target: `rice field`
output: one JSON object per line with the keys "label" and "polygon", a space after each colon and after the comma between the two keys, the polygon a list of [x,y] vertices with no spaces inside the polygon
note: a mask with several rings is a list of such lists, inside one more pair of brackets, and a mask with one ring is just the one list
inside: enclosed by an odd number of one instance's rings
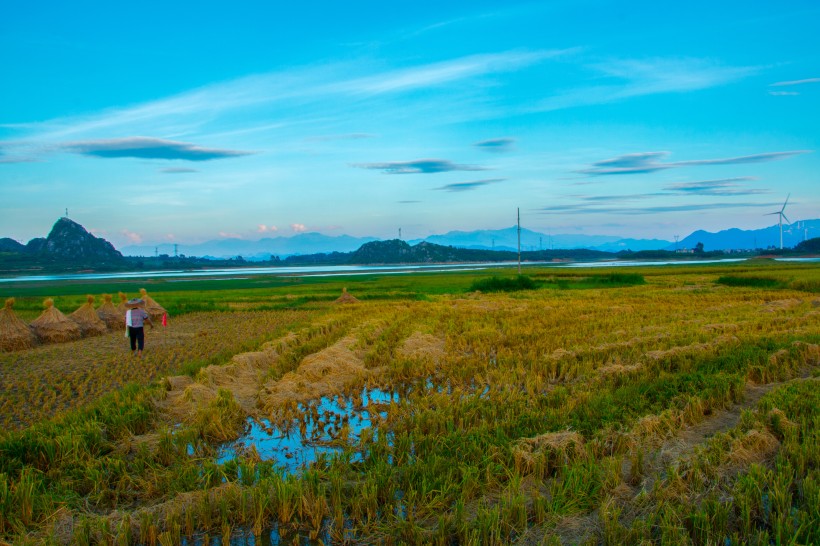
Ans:
{"label": "rice field", "polygon": [[[28,544],[662,544],[820,543],[820,267],[803,265],[743,264],[738,266],[641,268],[625,271],[529,269],[526,283],[500,271],[250,285],[247,280],[185,290],[152,286],[151,294],[172,313],[170,327],[147,332],[146,359],[133,360],[121,332],[0,354],[0,542]],[[27,321],[43,295],[81,305],[88,287],[51,287],[48,295],[28,286],[15,295]],[[335,303],[345,286],[358,303]]]}

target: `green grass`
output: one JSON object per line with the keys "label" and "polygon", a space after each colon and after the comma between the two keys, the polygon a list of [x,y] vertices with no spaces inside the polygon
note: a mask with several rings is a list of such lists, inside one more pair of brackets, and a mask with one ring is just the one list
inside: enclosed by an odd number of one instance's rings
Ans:
{"label": "green grass", "polygon": [[524,275],[520,275],[512,278],[495,276],[488,278],[480,279],[473,282],[470,287],[469,291],[496,292],[508,292],[524,290],[531,290],[536,288],[536,284],[531,277]]}

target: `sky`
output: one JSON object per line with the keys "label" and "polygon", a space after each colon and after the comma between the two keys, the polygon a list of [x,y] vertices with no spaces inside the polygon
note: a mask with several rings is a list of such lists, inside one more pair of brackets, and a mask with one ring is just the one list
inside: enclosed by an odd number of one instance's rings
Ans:
{"label": "sky", "polygon": [[251,240],[306,232],[386,238],[416,239],[453,230],[499,229],[513,226],[519,208],[522,227],[542,232],[671,239],[699,230],[756,229],[776,224],[782,205],[789,221],[820,218],[820,5],[815,0],[772,2],[474,1],[426,2],[140,2],[3,1],[0,24],[0,235],[24,242],[45,235],[64,213],[119,248],[132,244],[193,243],[233,237]]}

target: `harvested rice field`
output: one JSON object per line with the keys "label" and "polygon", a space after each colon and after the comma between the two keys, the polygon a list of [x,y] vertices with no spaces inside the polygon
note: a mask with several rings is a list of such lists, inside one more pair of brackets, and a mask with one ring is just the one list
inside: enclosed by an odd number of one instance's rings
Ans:
{"label": "harvested rice field", "polygon": [[[170,314],[169,326],[147,331],[145,357],[133,358],[121,330],[0,353],[0,542],[27,544],[807,544],[820,543],[820,278],[816,265],[746,264],[710,267],[676,266],[609,271],[527,268],[528,282],[506,282],[497,271],[260,284],[244,281],[152,287],[151,294]],[[27,286],[12,294],[24,322],[35,319],[37,306],[48,295],[65,310],[86,303],[85,293],[116,292],[109,287]]]}

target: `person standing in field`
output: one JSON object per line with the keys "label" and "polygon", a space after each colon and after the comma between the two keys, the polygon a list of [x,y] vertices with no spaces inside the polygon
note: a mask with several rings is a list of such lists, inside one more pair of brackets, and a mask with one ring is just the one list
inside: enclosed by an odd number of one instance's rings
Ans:
{"label": "person standing in field", "polygon": [[149,315],[145,309],[145,302],[140,298],[129,300],[126,304],[127,309],[126,316],[126,325],[132,354],[140,358],[144,349],[144,342],[145,338],[144,329],[144,323],[146,320],[153,329],[153,323]]}

